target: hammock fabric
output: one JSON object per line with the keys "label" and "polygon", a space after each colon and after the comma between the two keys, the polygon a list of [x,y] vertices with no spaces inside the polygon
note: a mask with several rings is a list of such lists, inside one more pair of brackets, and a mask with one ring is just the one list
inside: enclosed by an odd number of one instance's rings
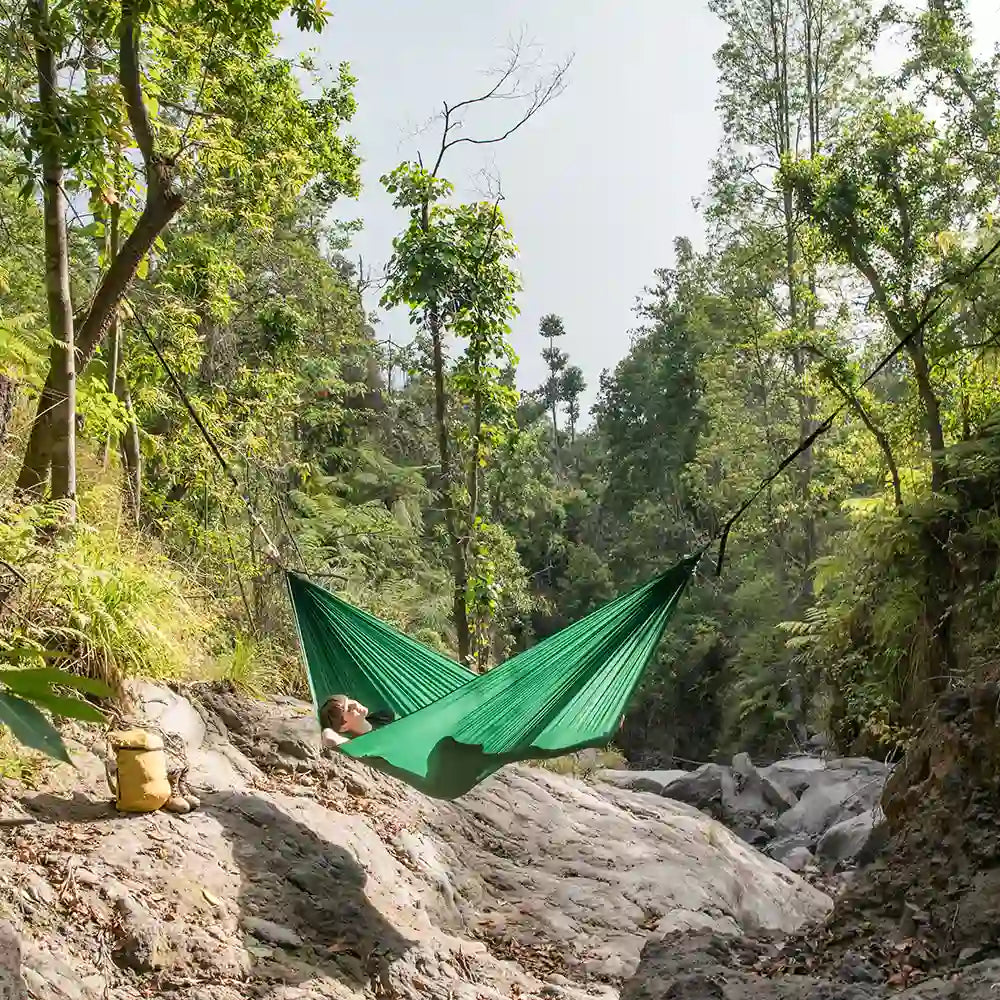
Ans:
{"label": "hammock fabric", "polygon": [[316,709],[332,696],[346,693],[374,710],[389,710],[398,718],[390,724],[341,745],[339,750],[438,799],[456,799],[505,764],[519,760],[552,758],[587,747],[608,745],[619,727],[620,719],[701,557],[687,559],[654,579],[617,598],[549,638],[480,676],[298,575],[288,572],[289,591]]}

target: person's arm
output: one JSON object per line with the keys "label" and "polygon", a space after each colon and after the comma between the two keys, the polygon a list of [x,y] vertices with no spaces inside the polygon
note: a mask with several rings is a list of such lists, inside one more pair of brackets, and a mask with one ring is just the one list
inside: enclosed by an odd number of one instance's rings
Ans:
{"label": "person's arm", "polygon": [[322,743],[324,747],[338,746],[349,741],[349,738],[342,735],[331,729],[322,729]]}

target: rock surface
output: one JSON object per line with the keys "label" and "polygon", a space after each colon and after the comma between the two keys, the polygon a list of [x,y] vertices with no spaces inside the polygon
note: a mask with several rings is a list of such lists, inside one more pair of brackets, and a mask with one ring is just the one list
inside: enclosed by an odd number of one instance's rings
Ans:
{"label": "rock surface", "polygon": [[629,1000],[692,998],[783,1000],[983,1000],[997,996],[1000,981],[1000,683],[988,683],[944,692],[888,783],[882,798],[884,817],[859,815],[826,834],[832,842],[876,832],[888,845],[874,861],[854,872],[827,920],[774,941],[760,935],[725,938],[705,933],[651,939],[622,995]]}
{"label": "rock surface", "polygon": [[846,862],[855,861],[864,864],[874,859],[888,840],[885,821],[880,808],[876,807],[849,819],[841,821],[828,829],[819,840],[816,847],[816,855],[826,867],[833,867]]}
{"label": "rock surface", "polygon": [[791,966],[787,972],[762,974],[761,955],[765,949],[757,942],[698,935],[651,940],[643,951],[638,969],[622,990],[621,1000],[803,1000],[969,1000],[995,1000],[1000,982],[1000,961],[994,960],[970,965],[958,974],[929,978],[909,986],[899,973],[891,983],[866,955],[859,952],[847,954],[833,976],[822,979]]}
{"label": "rock surface", "polygon": [[[820,855],[828,868],[849,867],[863,859],[870,860],[884,841],[879,820],[874,813],[890,771],[884,763],[863,758],[823,759],[810,757],[792,758],[759,769],[745,753],[735,755],[731,767],[709,763],[689,772],[667,771],[601,771],[600,779],[621,788],[648,792],[689,804],[721,822],[749,844],[786,864],[793,857],[796,871],[807,864],[806,853]],[[829,835],[824,851],[818,846]]]}
{"label": "rock surface", "polygon": [[647,938],[685,931],[733,934],[768,929],[789,931],[828,912],[828,898],[691,807],[603,783],[589,784],[530,767],[509,767],[456,804],[434,802],[345,758],[320,756],[313,721],[306,707],[289,700],[266,706],[207,688],[186,696],[147,686],[140,693],[160,725],[185,736],[193,781],[204,807],[188,815],[121,816],[112,809],[100,762],[81,742],[70,743],[79,771],[58,767],[38,790],[17,797],[32,822],[0,828],[0,971],[19,950],[24,997],[52,1000],[134,1000],[155,995],[206,1000],[317,1000],[365,996],[467,1000],[539,997],[567,1000],[615,996],[617,986],[634,973]]}

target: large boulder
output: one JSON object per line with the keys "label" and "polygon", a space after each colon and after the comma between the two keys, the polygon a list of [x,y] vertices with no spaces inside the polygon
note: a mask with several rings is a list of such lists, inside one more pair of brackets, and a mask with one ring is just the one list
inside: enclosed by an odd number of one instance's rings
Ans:
{"label": "large boulder", "polygon": [[773,810],[780,812],[793,807],[797,801],[796,795],[778,779],[757,768],[746,753],[740,753],[733,757],[732,771],[737,794],[741,796],[752,796],[763,805],[762,812]]}
{"label": "large boulder", "polygon": [[783,813],[778,819],[776,826],[776,835],[780,837],[792,834],[808,834],[817,841],[828,830],[837,824],[874,808],[880,799],[884,783],[880,778],[855,773],[850,776],[827,780],[817,780],[807,788],[795,806]]}
{"label": "large boulder", "polygon": [[775,839],[768,843],[764,850],[767,855],[777,861],[789,867],[788,860],[792,854],[803,849],[810,850],[815,838],[807,834],[799,833],[788,835]]}
{"label": "large boulder", "polygon": [[[777,962],[758,942],[720,938],[706,933],[665,938],[652,937],[645,947],[636,973],[621,989],[621,1000],[808,1000],[995,1000],[1000,979],[1000,960],[980,961],[939,977],[913,978],[918,984],[904,989],[905,977],[897,974],[895,981],[887,981],[895,967],[883,957],[886,952],[900,964],[899,953],[891,946],[873,954],[850,952],[841,961],[828,963],[821,972],[804,973],[805,961],[784,955]],[[759,971],[759,963],[766,967],[779,966],[778,971]]]}
{"label": "large boulder", "polygon": [[[765,767],[756,767],[745,752],[734,756],[731,767],[708,763],[691,772],[662,771],[604,771],[599,777],[616,787],[649,792],[690,805],[724,824],[745,842],[764,851],[771,857],[786,864],[790,857],[798,868],[806,862],[803,850],[812,852],[828,830],[877,808],[889,769],[884,763],[864,758],[824,759],[806,756],[784,759]],[[863,844],[855,844],[866,824],[861,819],[830,838],[826,865],[845,865],[874,852],[878,839],[867,838]]]}
{"label": "large boulder", "polygon": [[826,762],[820,758],[812,757],[798,757],[781,760],[761,769],[761,773],[790,791],[797,798],[817,780],[817,775],[826,770]]}
{"label": "large boulder", "polygon": [[664,795],[667,787],[677,780],[685,778],[690,773],[682,770],[609,770],[600,771],[598,776],[602,781],[620,788],[636,791],[643,791],[658,795]]}
{"label": "large boulder", "polygon": [[732,784],[729,769],[721,765],[709,763],[701,766],[693,771],[685,773],[664,785],[663,795],[672,799],[692,806],[709,815],[722,819],[722,800],[724,789]]}
{"label": "large boulder", "polygon": [[889,768],[885,763],[867,758],[821,758],[805,756],[780,760],[762,769],[761,773],[790,791],[797,797],[801,797],[806,791],[819,785],[829,785],[852,779],[867,778],[879,787],[883,786],[890,772]]}
{"label": "large boulder", "polygon": [[881,809],[877,807],[842,821],[829,828],[819,840],[816,849],[817,857],[825,867],[830,868],[853,863],[869,863],[887,842],[887,831]]}
{"label": "large boulder", "polygon": [[808,848],[802,847],[798,847],[787,853],[782,862],[790,871],[797,873],[803,872],[808,868],[813,865],[816,859],[812,852]]}
{"label": "large boulder", "polygon": [[189,699],[169,688],[143,681],[134,681],[129,684],[129,691],[138,703],[141,713],[147,719],[167,732],[180,736],[189,749],[199,749],[205,741],[207,734],[206,721]]}
{"label": "large boulder", "polygon": [[773,830],[773,820],[783,811],[795,806],[795,796],[779,781],[765,774],[754,766],[748,754],[743,753],[735,755],[731,768],[716,764],[706,764],[693,771],[664,784],[662,795],[689,804],[714,817],[745,837],[745,831],[762,832],[767,837]]}

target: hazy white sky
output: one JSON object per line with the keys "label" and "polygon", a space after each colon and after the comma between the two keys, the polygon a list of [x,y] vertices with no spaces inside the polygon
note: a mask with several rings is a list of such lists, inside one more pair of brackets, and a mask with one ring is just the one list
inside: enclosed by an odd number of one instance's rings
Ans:
{"label": "hazy white sky", "polygon": [[[503,61],[506,42],[524,32],[550,64],[574,53],[567,91],[508,141],[492,147],[460,146],[449,152],[443,171],[466,197],[477,194],[478,175],[484,168],[500,177],[505,198],[503,209],[520,248],[519,268],[524,285],[513,333],[521,388],[535,388],[543,378],[537,322],[548,311],[562,315],[568,332],[561,345],[584,370],[589,384],[584,410],[593,402],[601,369],[613,367],[627,350],[635,301],[656,268],[671,265],[673,239],[686,234],[698,242],[702,230],[691,200],[705,189],[709,161],[719,140],[713,55],[724,35],[703,0],[512,0],[503,3],[467,0],[330,0],[333,19],[319,40],[286,31],[286,47],[315,47],[324,62],[348,61],[357,77],[358,112],[350,130],[361,142],[363,191],[359,201],[338,206],[341,217],[362,217],[365,227],[351,251],[379,273],[404,220],[392,207],[377,178],[421,150],[426,161],[435,147],[434,129],[415,135],[446,99],[452,103],[478,93],[487,78],[484,72]],[[992,47],[1000,25],[1000,0],[971,0],[983,47]],[[381,317],[379,337],[408,338],[407,317],[398,311]],[[493,120],[468,118],[469,133],[480,120],[486,130]]]}

